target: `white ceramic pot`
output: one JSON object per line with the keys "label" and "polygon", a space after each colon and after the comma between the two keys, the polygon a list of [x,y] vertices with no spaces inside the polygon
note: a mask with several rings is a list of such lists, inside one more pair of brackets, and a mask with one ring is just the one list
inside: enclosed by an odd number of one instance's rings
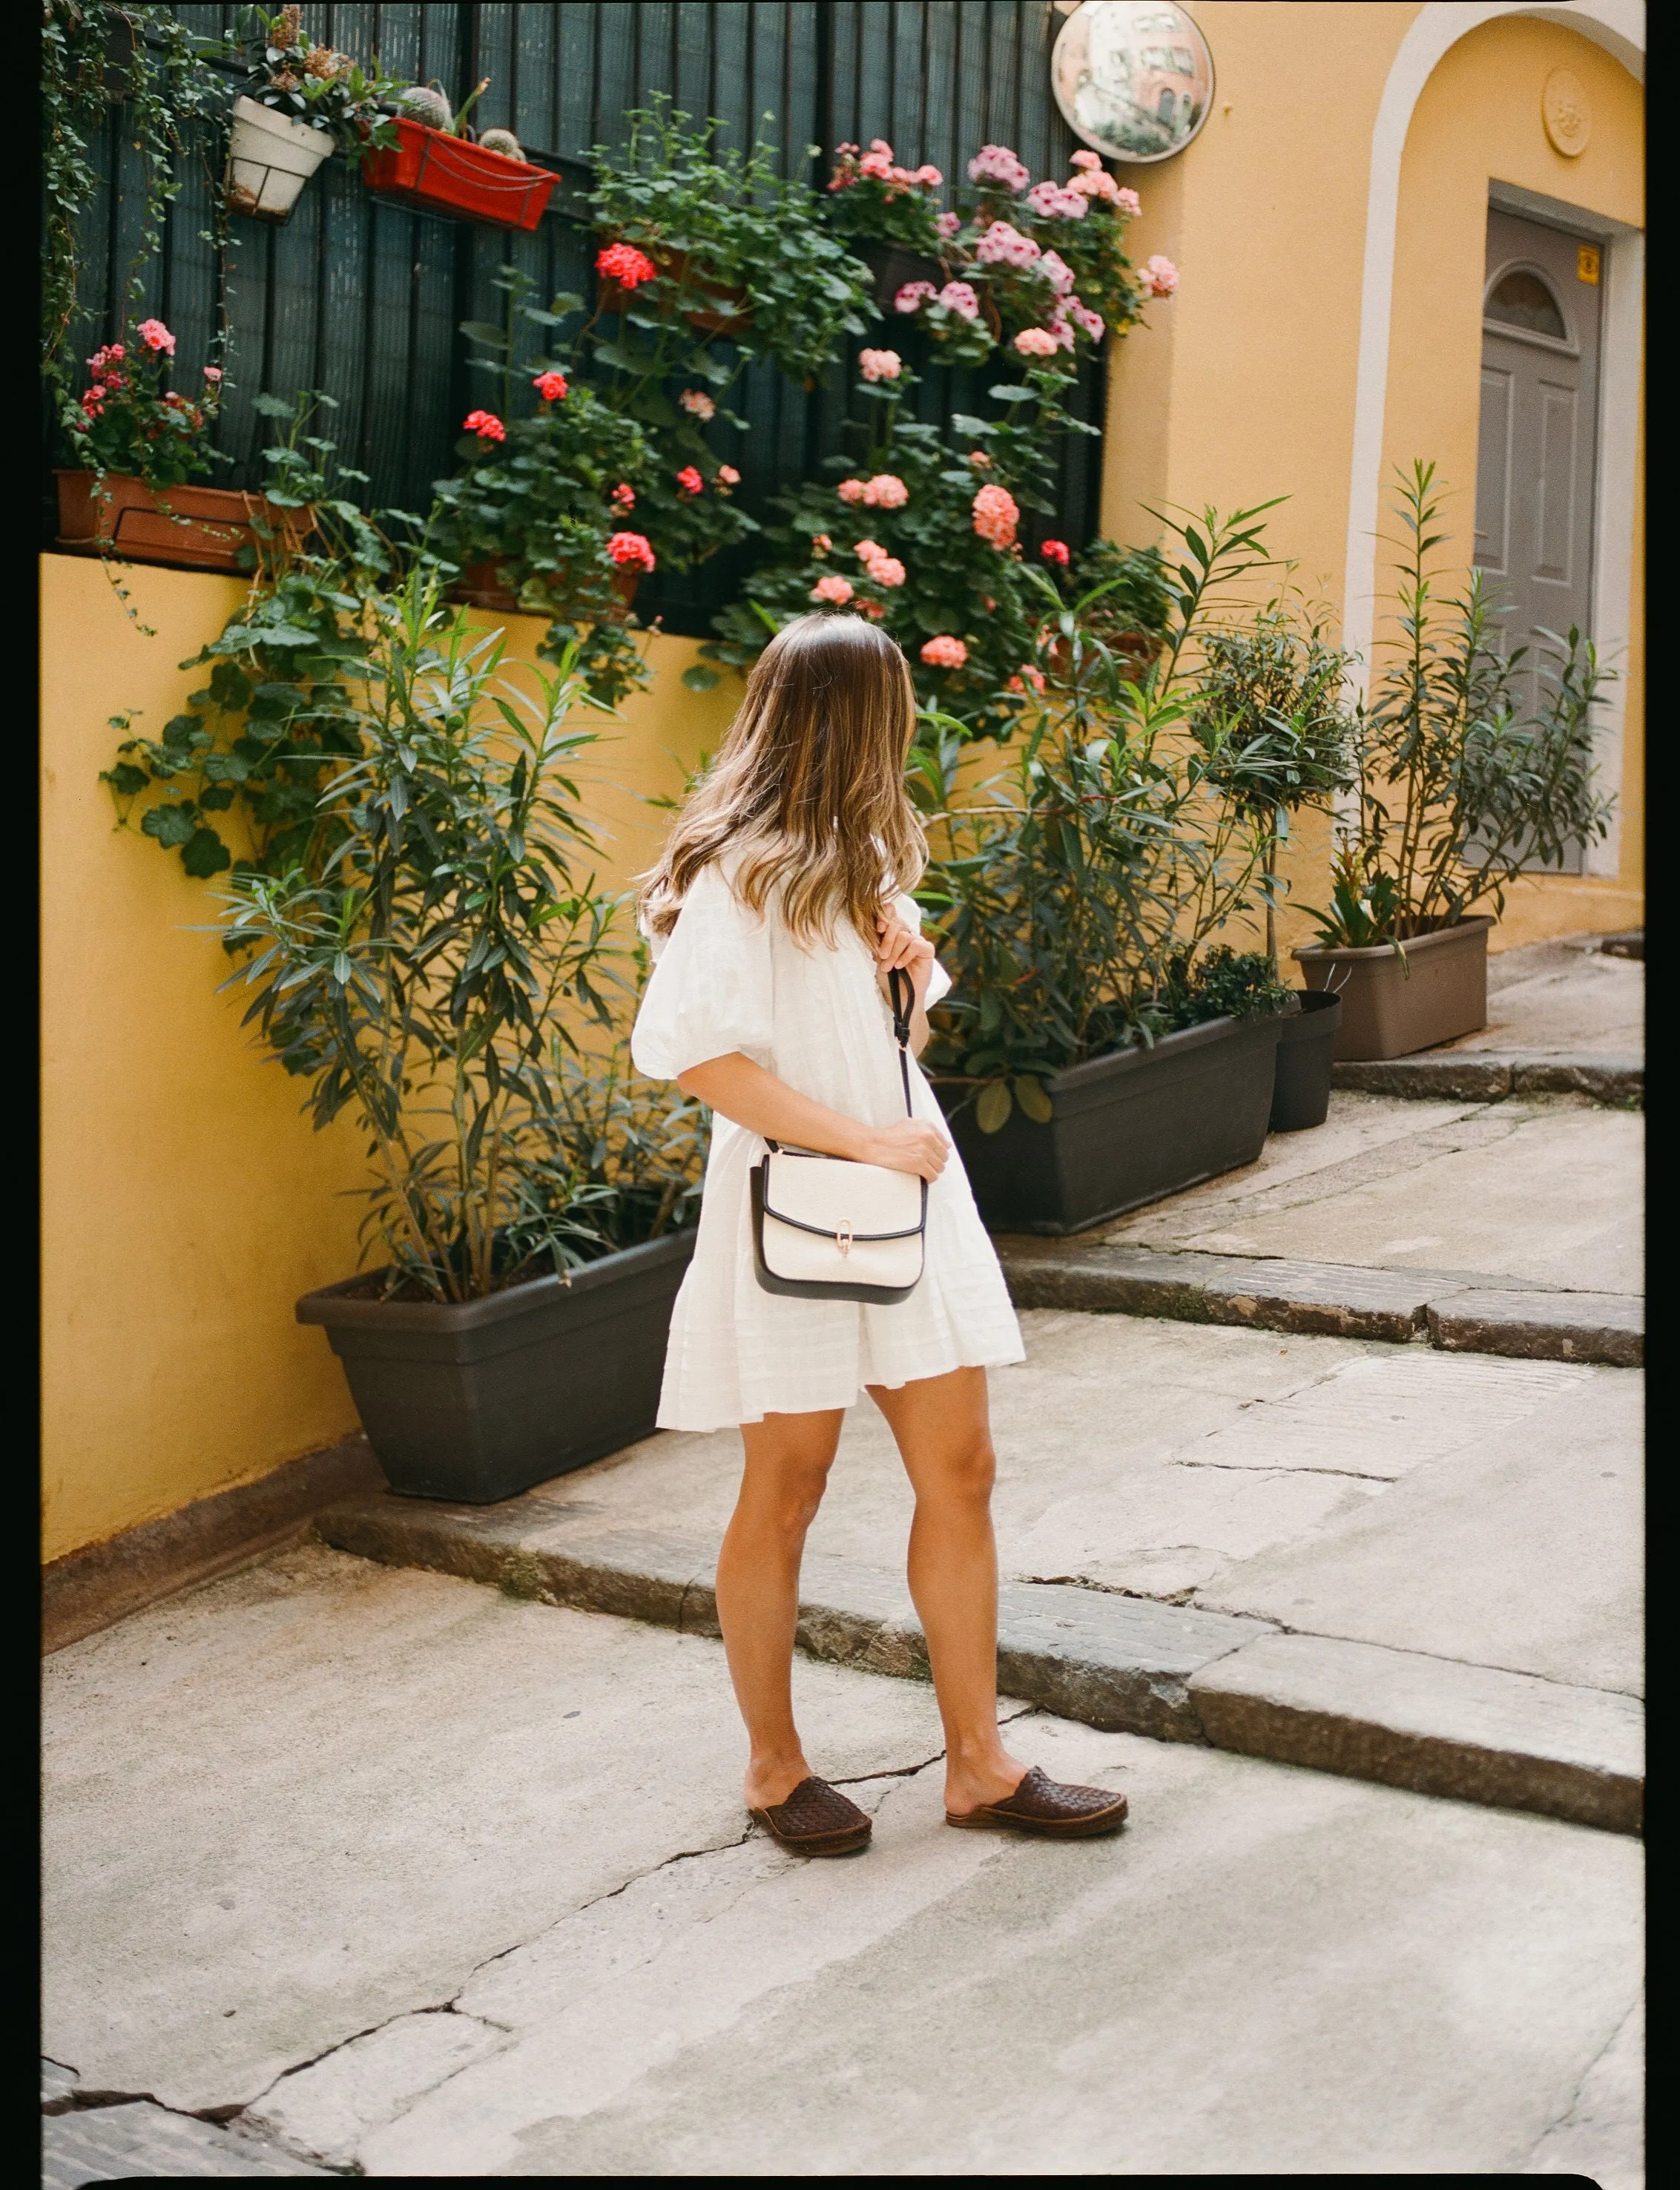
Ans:
{"label": "white ceramic pot", "polygon": [[335,150],[332,138],[327,132],[285,116],[247,97],[240,97],[234,103],[227,179],[228,198],[231,210],[256,218],[280,222],[288,218],[307,180]]}

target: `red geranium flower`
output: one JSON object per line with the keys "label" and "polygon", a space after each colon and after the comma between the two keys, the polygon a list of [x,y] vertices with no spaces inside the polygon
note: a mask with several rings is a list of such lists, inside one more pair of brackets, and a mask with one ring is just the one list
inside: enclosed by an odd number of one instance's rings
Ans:
{"label": "red geranium flower", "polygon": [[636,565],[649,573],[655,568],[655,556],[646,536],[632,532],[622,531],[611,535],[606,544],[607,552],[611,559],[621,566]]}
{"label": "red geranium flower", "polygon": [[506,440],[506,428],[499,417],[482,409],[476,409],[469,413],[463,423],[463,431],[475,434],[483,441],[488,443],[501,443]]}
{"label": "red geranium flower", "polygon": [[605,247],[597,255],[596,264],[597,273],[614,281],[622,289],[628,291],[656,276],[658,269],[646,255],[631,245],[618,243]]}
{"label": "red geranium flower", "polygon": [[687,496],[698,496],[702,492],[704,482],[697,468],[691,464],[682,470],[676,476],[676,482],[682,493]]}
{"label": "red geranium flower", "polygon": [[563,374],[556,371],[549,371],[534,378],[533,384],[545,402],[552,402],[563,400],[568,393],[568,385]]}
{"label": "red geranium flower", "polygon": [[1066,543],[1054,538],[1043,542],[1040,552],[1044,559],[1065,569],[1069,565],[1070,551]]}

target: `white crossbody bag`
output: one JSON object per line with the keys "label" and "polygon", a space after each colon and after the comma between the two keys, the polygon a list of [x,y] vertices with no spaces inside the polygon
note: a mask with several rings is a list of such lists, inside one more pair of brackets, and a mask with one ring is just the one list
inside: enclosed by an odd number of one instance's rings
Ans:
{"label": "white crossbody bag", "polygon": [[[751,1171],[751,1213],[755,1272],[760,1286],[776,1295],[889,1304],[908,1298],[923,1275],[928,1185],[919,1176],[797,1149],[766,1140],[766,1154]],[[913,990],[908,977],[896,968],[888,975],[907,1114],[914,1117],[908,1074],[908,1047]]]}

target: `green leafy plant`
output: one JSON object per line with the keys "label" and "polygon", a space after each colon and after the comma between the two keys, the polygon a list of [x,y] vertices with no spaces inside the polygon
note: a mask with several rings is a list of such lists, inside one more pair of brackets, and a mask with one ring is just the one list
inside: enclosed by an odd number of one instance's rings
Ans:
{"label": "green leafy plant", "polygon": [[320,802],[336,819],[334,848],[319,875],[300,864],[277,874],[245,869],[225,894],[225,933],[247,962],[229,979],[252,991],[246,1017],[286,1070],[310,1081],[307,1109],[319,1129],[348,1110],[365,1130],[371,1177],[364,1239],[386,1258],[385,1290],[425,1298],[463,1300],[580,1259],[584,1238],[600,1243],[583,1189],[602,1165],[556,1138],[550,1044],[574,1046],[583,1028],[609,1030],[615,968],[611,901],[579,869],[593,851],[572,769],[591,735],[567,726],[585,689],[574,660],[521,683],[503,676],[501,634],[475,635],[443,601],[438,570],[416,565],[394,592],[372,600],[364,653],[344,672],[358,749],[329,773]]}
{"label": "green leafy plant", "polygon": [[844,143],[836,147],[834,163],[827,186],[829,218],[836,232],[849,241],[889,243],[916,253],[937,258],[943,252],[947,227],[941,222],[938,193],[945,179],[931,163],[910,171],[895,164],[891,144],[875,139],[866,153],[857,144]]}
{"label": "green leafy plant", "polygon": [[297,869],[319,879],[342,837],[342,813],[320,803],[322,781],[359,752],[364,717],[351,685],[365,661],[382,599],[413,559],[412,521],[388,512],[384,530],[344,490],[365,484],[365,474],[337,465],[331,440],[308,430],[320,410],[337,407],[325,395],[301,396],[294,406],[262,394],[254,407],[286,425],[267,455],[267,501],[295,518],[274,526],[257,519],[258,560],[247,595],[218,637],[182,667],[209,670],[206,682],[154,739],[138,733],[132,716],[114,717],[111,726],[125,733],[112,768],[102,775],[116,802],[118,820],[178,854],[189,875],[205,879],[236,865],[273,874]]}
{"label": "green leafy plant", "polygon": [[793,379],[806,381],[823,371],[846,333],[863,333],[872,313],[870,269],[848,254],[802,177],[782,178],[773,148],[760,139],[747,154],[716,145],[721,122],[690,127],[691,116],[657,99],[649,109],[631,111],[625,149],[594,148],[597,181],[588,200],[606,245],[627,244],[648,258],[653,275],[633,285],[636,313],[625,315],[643,335],[687,314],[728,318],[743,357],[767,357]]}
{"label": "green leafy plant", "polygon": [[969,803],[947,803],[931,829],[934,852],[921,895],[944,931],[941,949],[955,979],[953,997],[936,1013],[928,1064],[961,1100],[973,1100],[981,1130],[999,1130],[1015,1105],[1040,1122],[1051,1115],[1045,1081],[1072,1064],[1232,1010],[1277,1009],[1284,993],[1259,954],[1202,953],[1208,939],[1249,905],[1261,850],[1243,818],[1242,797],[1270,784],[1276,764],[1269,755],[1244,755],[1223,724],[1193,734],[1202,637],[1219,617],[1221,592],[1264,563],[1261,517],[1268,503],[1222,518],[1212,511],[1168,525],[1177,547],[1163,565],[1172,616],[1160,661],[1139,680],[1100,633],[1100,592],[1064,604],[1049,578],[1033,574],[1046,599],[1044,648],[1059,655],[1059,671],[1004,770]]}
{"label": "green leafy plant", "polygon": [[714,619],[721,637],[701,650],[709,659],[740,667],[755,658],[775,630],[816,606],[870,615],[905,649],[923,702],[976,734],[1004,735],[1029,701],[1044,673],[1034,662],[1039,623],[1052,590],[1028,568],[1016,536],[1023,510],[1053,511],[1049,486],[1062,434],[1088,429],[1066,412],[1064,377],[1038,370],[990,389],[1001,416],[990,421],[958,413],[947,434],[903,415],[915,377],[896,352],[864,350],[857,393],[867,422],[852,428],[855,454],[826,461],[834,484],[809,484],[782,501],[788,521],[769,535],[777,555],[746,582],[743,598]]}
{"label": "green leafy plant", "polygon": [[1273,599],[1244,623],[1213,630],[1204,639],[1192,726],[1206,747],[1221,750],[1232,796],[1258,834],[1262,853],[1259,882],[1264,906],[1266,960],[1276,970],[1276,911],[1280,893],[1277,864],[1279,845],[1288,838],[1292,815],[1310,807],[1323,811],[1352,781],[1350,754],[1356,720],[1345,693],[1351,656],[1326,637],[1326,617],[1286,593]]}
{"label": "green leafy plant", "polygon": [[288,4],[272,14],[257,7],[247,9],[245,20],[249,53],[249,74],[236,88],[237,93],[293,121],[331,135],[336,148],[358,163],[372,150],[394,146],[398,140],[394,126],[382,108],[405,87],[402,80],[384,76],[376,59],[368,70],[348,54],[307,37],[302,27],[303,7]]}
{"label": "green leafy plant", "polygon": [[1592,644],[1573,627],[1566,637],[1547,633],[1538,677],[1539,706],[1530,716],[1519,715],[1515,678],[1528,650],[1501,647],[1497,604],[1480,571],[1473,568],[1458,592],[1440,599],[1438,550],[1451,536],[1439,530],[1442,499],[1433,464],[1418,462],[1400,477],[1394,507],[1400,519],[1397,637],[1385,644],[1373,697],[1359,722],[1353,751],[1359,813],[1338,871],[1332,907],[1312,911],[1325,942],[1349,948],[1397,944],[1461,922],[1482,902],[1502,914],[1507,888],[1525,868],[1560,865],[1571,850],[1606,833],[1614,804],[1595,785],[1592,712],[1614,672],[1600,663]]}
{"label": "green leafy plant", "polygon": [[[228,48],[189,32],[173,8],[102,0],[46,0],[41,14],[41,102],[45,227],[42,292],[42,352],[48,383],[63,395],[69,389],[79,319],[78,285],[90,209],[101,184],[92,142],[115,101],[122,111],[122,139],[139,156],[140,188],[133,212],[134,248],[122,282],[120,309],[125,320],[139,316],[146,267],[161,247],[164,216],[182,186],[182,164],[190,145],[196,146],[206,178],[220,294],[225,305],[227,215],[212,174],[212,148],[228,103],[225,82],[211,63]],[[219,315],[212,363],[225,365],[226,315]]]}

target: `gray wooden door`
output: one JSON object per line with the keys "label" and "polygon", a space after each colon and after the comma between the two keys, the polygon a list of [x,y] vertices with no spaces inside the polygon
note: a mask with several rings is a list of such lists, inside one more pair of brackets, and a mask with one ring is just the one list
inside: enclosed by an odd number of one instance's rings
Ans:
{"label": "gray wooden door", "polygon": [[[1474,559],[1504,604],[1499,623],[1507,650],[1527,648],[1516,686],[1520,714],[1531,712],[1541,695],[1538,672],[1543,657],[1556,651],[1543,633],[1591,633],[1600,296],[1598,250],[1573,235],[1492,208],[1488,216]],[[1580,871],[1579,853],[1565,862],[1567,871]]]}

